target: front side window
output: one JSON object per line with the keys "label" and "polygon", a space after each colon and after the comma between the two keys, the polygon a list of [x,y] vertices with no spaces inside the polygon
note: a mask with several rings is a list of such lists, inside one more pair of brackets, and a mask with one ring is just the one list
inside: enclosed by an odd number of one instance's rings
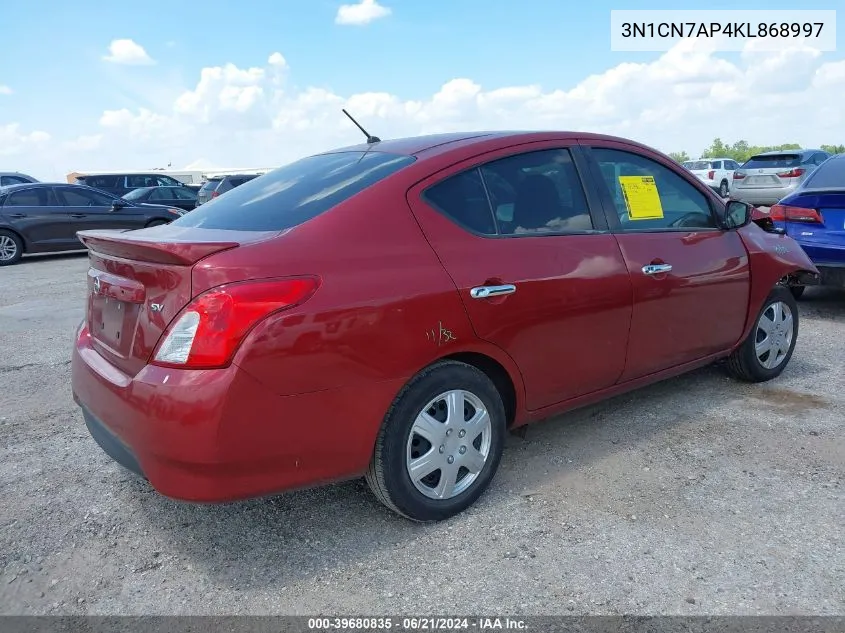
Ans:
{"label": "front side window", "polygon": [[570,152],[565,148],[524,153],[492,161],[467,171],[452,176],[428,188],[422,196],[425,200],[460,226],[484,235],[512,235],[565,233],[589,231],[594,228],[581,182]]}
{"label": "front side window", "polygon": [[59,190],[61,196],[64,200],[65,206],[84,207],[100,207],[111,206],[114,199],[101,193],[89,189],[79,188],[63,188]]}
{"label": "front side window", "polygon": [[694,184],[672,170],[649,158],[630,152],[604,148],[593,148],[592,153],[600,168],[604,183],[614,203],[621,228],[626,231],[680,229],[709,229],[718,228],[707,198]]}

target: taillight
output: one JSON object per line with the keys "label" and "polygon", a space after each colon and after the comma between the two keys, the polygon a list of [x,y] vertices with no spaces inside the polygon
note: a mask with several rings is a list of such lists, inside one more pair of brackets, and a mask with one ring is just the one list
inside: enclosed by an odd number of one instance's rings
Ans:
{"label": "taillight", "polygon": [[735,172],[733,176],[733,179],[736,180],[740,180],[745,178],[745,174],[742,172]]}
{"label": "taillight", "polygon": [[157,346],[153,354],[152,364],[160,366],[199,369],[219,368],[229,365],[236,350],[251,329],[269,315],[299,305],[312,296],[319,286],[319,280],[310,276],[286,279],[239,282],[213,288],[193,299],[181,312],[168,328],[166,334]]}
{"label": "taillight", "polygon": [[213,191],[210,197],[213,198],[219,196],[219,192],[215,190],[216,191]]}
{"label": "taillight", "polygon": [[715,172],[714,170],[710,170],[708,173],[708,180],[713,180],[715,177]]}
{"label": "taillight", "polygon": [[777,175],[782,178],[794,178],[799,177],[805,173],[805,169],[801,168],[797,168],[784,172],[778,173]]}
{"label": "taillight", "polygon": [[770,212],[770,216],[773,221],[786,221],[812,223],[823,223],[823,219],[818,210],[777,204],[771,207]]}

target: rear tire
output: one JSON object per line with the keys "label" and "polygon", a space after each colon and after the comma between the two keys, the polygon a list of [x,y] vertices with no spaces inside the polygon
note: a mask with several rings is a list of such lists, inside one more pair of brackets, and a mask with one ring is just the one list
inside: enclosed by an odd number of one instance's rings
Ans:
{"label": "rear tire", "polygon": [[6,230],[0,229],[0,266],[12,265],[19,262],[23,254],[23,242],[15,233]]}
{"label": "rear tire", "polygon": [[500,463],[506,431],[506,415],[501,396],[488,376],[473,366],[454,361],[441,361],[425,369],[411,380],[397,396],[386,416],[378,437],[366,479],[368,485],[378,500],[392,510],[414,521],[440,521],[462,512],[476,501],[488,487]]}
{"label": "rear tire", "polygon": [[165,220],[157,219],[158,220],[153,220],[146,224],[144,228],[147,228],[169,224],[169,222]]}
{"label": "rear tire", "polygon": [[724,179],[720,184],[719,193],[720,195],[723,199],[728,197],[729,189],[728,182]]}
{"label": "rear tire", "polygon": [[789,363],[797,341],[799,325],[799,316],[796,300],[789,288],[778,285],[771,292],[764,303],[748,337],[728,358],[727,365],[729,372],[736,378],[745,382],[764,382],[779,376]]}

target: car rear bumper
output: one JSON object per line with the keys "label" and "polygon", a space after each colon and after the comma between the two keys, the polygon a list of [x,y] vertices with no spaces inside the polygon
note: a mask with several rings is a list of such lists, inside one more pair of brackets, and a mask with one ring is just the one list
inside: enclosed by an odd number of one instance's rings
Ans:
{"label": "car rear bumper", "polygon": [[746,188],[735,186],[731,188],[730,195],[731,199],[755,205],[759,205],[770,206],[776,204],[785,197],[794,192],[797,186],[774,188],[754,188],[750,187]]}
{"label": "car rear bumper", "polygon": [[215,503],[262,496],[360,476],[368,466],[378,429],[398,385],[377,382],[370,388],[341,388],[284,397],[272,392],[235,364],[220,370],[172,370],[148,365],[133,378],[122,373],[92,349],[87,329],[81,329],[72,354],[72,391],[92,438],[113,460],[144,478],[161,494],[178,500]]}

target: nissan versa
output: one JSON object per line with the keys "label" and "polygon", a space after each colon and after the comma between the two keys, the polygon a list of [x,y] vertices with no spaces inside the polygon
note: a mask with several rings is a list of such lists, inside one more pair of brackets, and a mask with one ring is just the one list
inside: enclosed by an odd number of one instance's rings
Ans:
{"label": "nissan versa", "polygon": [[582,133],[496,133],[440,135],[366,143],[305,158],[251,181],[164,226],[134,231],[83,231],[78,235],[89,250],[87,314],[76,335],[72,364],[72,390],[92,436],[108,454],[169,497],[196,502],[225,502],[363,476],[383,504],[412,520],[442,520],[467,508],[484,492],[498,468],[507,430],[724,359],[732,375],[749,382],[767,381],[784,372],[796,344],[800,317],[788,286],[810,283],[819,272],[791,237],[751,222],[751,207],[739,201],[724,202],[693,175],[659,152],[625,139]]}

